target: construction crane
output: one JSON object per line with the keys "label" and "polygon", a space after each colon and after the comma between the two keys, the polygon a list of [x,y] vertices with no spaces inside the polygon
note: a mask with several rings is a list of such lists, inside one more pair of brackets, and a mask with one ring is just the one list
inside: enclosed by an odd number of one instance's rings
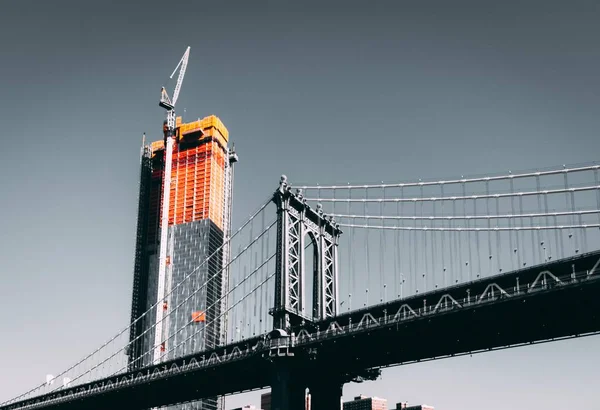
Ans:
{"label": "construction crane", "polygon": [[167,251],[168,239],[168,224],[172,161],[173,150],[175,134],[175,124],[176,120],[175,111],[175,107],[181,88],[188,62],[190,47],[188,46],[181,59],[170,77],[172,79],[178,69],[179,73],[177,80],[172,99],[170,99],[165,87],[162,87],[159,105],[167,110],[167,116],[164,129],[165,135],[165,147],[164,168],[161,217],[161,222],[158,281],[155,329],[155,333],[154,364],[159,363],[166,350],[163,331],[163,321],[165,312],[168,307],[165,297],[165,282],[168,265]]}

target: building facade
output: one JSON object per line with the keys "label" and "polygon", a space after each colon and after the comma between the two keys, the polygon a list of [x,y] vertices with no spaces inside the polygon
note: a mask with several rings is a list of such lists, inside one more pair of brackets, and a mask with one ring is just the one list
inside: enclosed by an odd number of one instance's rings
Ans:
{"label": "building facade", "polygon": [[409,406],[406,402],[396,403],[396,410],[434,410],[434,407],[426,405],[415,405]]}
{"label": "building facade", "polygon": [[[238,158],[228,147],[229,133],[218,117],[210,116],[190,123],[182,123],[181,118],[177,118],[175,143],[173,151],[168,215],[167,248],[164,275],[164,294],[159,296],[159,256],[165,151],[165,138],[142,147],[136,246],[129,353],[129,366],[131,370],[156,363],[155,350],[160,352],[160,362],[214,347],[226,340],[226,315],[228,276],[225,267],[229,256],[225,241],[230,229],[233,164]],[[169,407],[173,409],[216,409],[224,403],[216,398]],[[162,334],[156,334],[154,328],[157,320],[156,309],[163,309]],[[153,310],[144,315],[149,308]]]}
{"label": "building facade", "polygon": [[354,397],[353,401],[343,402],[343,410],[387,410],[387,400],[382,398],[374,397],[369,397],[362,395]]}
{"label": "building facade", "polygon": [[[268,392],[261,395],[261,400],[260,409],[263,410],[271,410],[271,392]],[[311,402],[310,394],[306,394],[305,397],[305,404],[304,406],[305,410],[310,410]]]}
{"label": "building facade", "polygon": [[271,392],[266,392],[268,393],[261,394],[261,400],[260,409],[263,410],[271,410]]}

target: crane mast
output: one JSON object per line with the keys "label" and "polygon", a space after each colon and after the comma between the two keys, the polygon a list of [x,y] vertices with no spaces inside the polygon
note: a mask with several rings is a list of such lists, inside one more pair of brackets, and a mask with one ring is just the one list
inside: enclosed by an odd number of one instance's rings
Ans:
{"label": "crane mast", "polygon": [[163,328],[165,327],[163,322],[167,306],[165,296],[165,289],[166,275],[168,267],[167,251],[168,239],[168,220],[170,203],[170,193],[173,147],[175,135],[175,105],[177,101],[187,66],[189,55],[190,47],[188,47],[170,77],[171,79],[179,68],[179,73],[172,100],[169,96],[164,86],[161,91],[161,97],[159,105],[167,110],[165,129],[165,150],[162,201],[160,231],[158,280],[154,346],[154,351],[153,364],[159,363],[166,350],[165,339]]}

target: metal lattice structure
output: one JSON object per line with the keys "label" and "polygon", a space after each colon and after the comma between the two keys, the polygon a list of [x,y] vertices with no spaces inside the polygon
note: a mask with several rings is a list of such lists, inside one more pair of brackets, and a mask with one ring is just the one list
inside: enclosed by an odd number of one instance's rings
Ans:
{"label": "metal lattice structure", "polygon": [[[277,206],[277,261],[274,315],[274,328],[287,329],[304,320],[314,321],[336,316],[338,307],[337,264],[337,250],[339,238],[342,232],[332,217],[327,218],[319,204],[316,210],[309,206],[299,190],[293,194],[285,176],[281,176],[280,188],[275,192],[273,200]],[[307,277],[307,268],[305,264],[306,240],[313,242],[315,256],[311,274]],[[313,280],[313,304],[310,315],[306,314],[306,299],[305,291],[307,280]]]}

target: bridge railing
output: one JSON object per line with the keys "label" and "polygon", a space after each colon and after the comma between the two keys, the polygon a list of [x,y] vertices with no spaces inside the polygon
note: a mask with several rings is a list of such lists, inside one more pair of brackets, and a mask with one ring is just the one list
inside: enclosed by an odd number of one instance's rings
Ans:
{"label": "bridge railing", "polygon": [[[519,284],[518,282],[512,287],[501,286],[494,282],[490,282],[483,293],[472,295],[467,295],[457,299],[442,291],[438,292],[438,298],[423,306],[415,306],[408,300],[394,311],[389,312],[385,307],[393,304],[398,305],[398,300],[364,309],[359,321],[352,322],[352,316],[346,324],[341,325],[334,320],[329,324],[327,329],[314,332],[300,330],[296,340],[296,345],[301,346],[345,335],[351,333],[367,331],[377,328],[403,322],[417,320],[433,315],[491,304],[517,297],[523,297],[540,292],[545,292],[562,287],[580,284],[587,281],[600,281],[600,276],[595,272],[588,270],[571,272],[569,275],[557,277],[547,271],[542,271],[532,282]],[[375,315],[370,312],[377,311],[380,315]]]}

